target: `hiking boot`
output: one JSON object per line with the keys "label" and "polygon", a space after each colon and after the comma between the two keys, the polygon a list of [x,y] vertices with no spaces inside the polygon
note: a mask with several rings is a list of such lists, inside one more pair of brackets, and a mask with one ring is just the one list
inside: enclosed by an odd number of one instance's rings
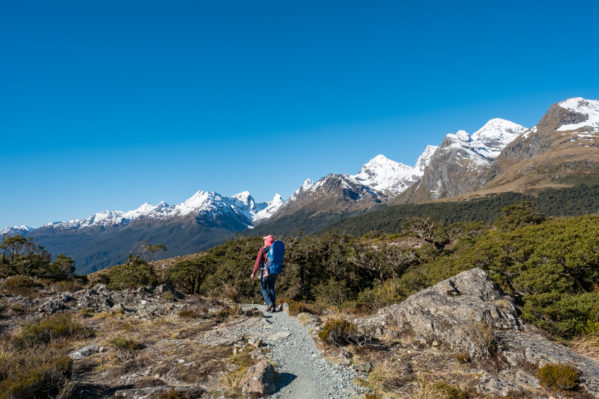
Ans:
{"label": "hiking boot", "polygon": [[271,305],[269,305],[266,309],[267,312],[273,312],[274,310],[273,306]]}
{"label": "hiking boot", "polygon": [[281,304],[277,306],[276,305],[275,311],[280,312],[282,311],[282,304]]}

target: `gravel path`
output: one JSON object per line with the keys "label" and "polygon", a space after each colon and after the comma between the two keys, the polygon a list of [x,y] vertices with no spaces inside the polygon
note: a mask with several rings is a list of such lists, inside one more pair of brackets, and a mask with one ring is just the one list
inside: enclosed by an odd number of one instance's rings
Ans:
{"label": "gravel path", "polygon": [[299,323],[295,317],[290,317],[284,312],[267,313],[264,306],[251,305],[251,307],[258,307],[265,315],[265,323],[247,333],[258,334],[271,351],[270,357],[276,362],[276,369],[279,374],[279,384],[277,392],[267,398],[278,399],[352,398],[359,396],[365,389],[354,385],[352,381],[361,374],[348,367],[328,362],[324,359],[322,352],[317,348],[313,339],[306,327]]}

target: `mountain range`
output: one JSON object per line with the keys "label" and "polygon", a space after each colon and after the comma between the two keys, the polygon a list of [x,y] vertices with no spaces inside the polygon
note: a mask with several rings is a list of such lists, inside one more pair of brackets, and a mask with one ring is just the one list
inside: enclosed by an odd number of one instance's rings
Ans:
{"label": "mountain range", "polygon": [[324,226],[343,218],[388,204],[421,202],[468,195],[483,195],[496,192],[515,191],[521,192],[549,187],[558,187],[597,173],[599,162],[599,101],[572,98],[552,105],[537,125],[529,129],[513,122],[498,118],[492,119],[471,135],[462,130],[446,135],[439,146],[427,146],[413,167],[391,160],[383,155],[377,155],[353,175],[332,173],[314,182],[308,179],[286,200],[276,193],[271,202],[257,203],[247,191],[228,197],[212,192],[199,191],[187,200],[173,206],[163,202],[156,205],[146,203],[131,211],[103,211],[84,219],[50,223],[39,228],[16,226],[3,229],[1,233],[10,235],[19,234],[32,237],[52,253],[64,253],[75,259],[78,273],[87,273],[124,261],[140,242],[161,243],[167,246],[169,257],[203,250],[225,240],[234,234],[255,228],[257,233],[268,230],[290,232],[296,219],[309,220],[315,224]]}

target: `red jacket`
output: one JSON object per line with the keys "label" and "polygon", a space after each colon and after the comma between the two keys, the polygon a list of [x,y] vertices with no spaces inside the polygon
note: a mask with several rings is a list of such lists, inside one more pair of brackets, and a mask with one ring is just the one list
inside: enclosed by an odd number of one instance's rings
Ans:
{"label": "red jacket", "polygon": [[268,249],[267,247],[261,247],[258,252],[255,262],[254,268],[252,274],[255,275],[258,270],[263,266],[265,261],[266,253]]}

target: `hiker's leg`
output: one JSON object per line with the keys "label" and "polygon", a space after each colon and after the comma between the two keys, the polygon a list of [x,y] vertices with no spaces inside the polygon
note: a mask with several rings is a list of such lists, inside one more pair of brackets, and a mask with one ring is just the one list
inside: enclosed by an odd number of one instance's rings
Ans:
{"label": "hiker's leg", "polygon": [[269,297],[270,296],[268,290],[268,277],[264,278],[266,277],[261,276],[260,279],[260,290],[265,301],[267,307],[271,305],[271,301]]}
{"label": "hiker's leg", "polygon": [[277,277],[277,275],[275,274],[269,276],[268,288],[269,294],[269,298],[273,307],[277,306],[276,305],[276,300],[275,285]]}

